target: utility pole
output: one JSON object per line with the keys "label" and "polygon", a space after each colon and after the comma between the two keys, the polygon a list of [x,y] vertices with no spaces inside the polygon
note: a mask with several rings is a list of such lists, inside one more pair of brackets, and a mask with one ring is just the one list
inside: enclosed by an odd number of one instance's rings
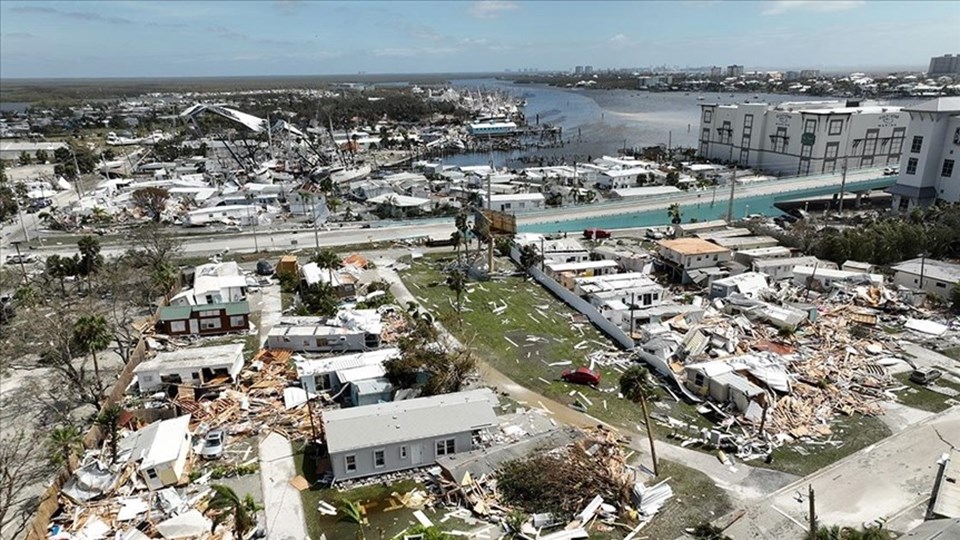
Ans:
{"label": "utility pole", "polygon": [[[492,276],[494,269],[493,246],[494,242],[492,220],[488,220],[488,234],[489,238],[488,249],[488,276]],[[487,178],[487,206],[488,212],[493,212],[492,207],[492,169]],[[491,170],[493,165],[492,158],[491,160]]]}
{"label": "utility pole", "polygon": [[812,484],[808,485],[809,513],[809,523],[811,538],[815,536],[817,529],[817,521],[815,507],[815,493]]}
{"label": "utility pole", "polygon": [[543,235],[541,235],[540,242],[541,242],[540,259],[541,272],[545,271],[545,250],[544,246],[545,242],[545,239]]}
{"label": "utility pole", "polygon": [[631,293],[630,318],[630,337],[633,341],[633,336],[635,329],[635,319],[634,315],[636,303],[635,302],[635,293]]}
{"label": "utility pole", "polygon": [[24,281],[24,285],[28,285],[28,277],[25,268],[24,262],[19,246],[21,242],[19,241],[13,241],[12,244],[15,248],[17,253],[19,264],[20,265]]}
{"label": "utility pole", "polygon": [[319,240],[317,226],[317,218],[315,206],[315,194],[311,192],[310,194],[311,200],[311,208],[312,214],[313,228],[315,239],[315,247],[318,252],[319,250]]}
{"label": "utility pole", "polygon": [[733,222],[734,203],[736,180],[736,166],[734,166],[733,169],[730,182],[731,184],[730,188],[730,192],[728,204],[727,214],[726,218],[728,223]]}
{"label": "utility pole", "polygon": [[81,184],[82,178],[77,159],[74,151],[72,147],[70,147],[71,154],[75,168],[76,180],[76,188],[79,196],[83,197],[82,187]]}

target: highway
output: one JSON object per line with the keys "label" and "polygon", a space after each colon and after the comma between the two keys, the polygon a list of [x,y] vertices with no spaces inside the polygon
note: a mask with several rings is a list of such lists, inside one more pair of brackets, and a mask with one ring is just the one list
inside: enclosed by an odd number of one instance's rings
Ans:
{"label": "highway", "polygon": [[[386,223],[369,228],[349,228],[318,231],[316,241],[310,228],[261,228],[255,238],[251,230],[205,235],[184,234],[181,238],[185,255],[196,256],[211,254],[228,250],[232,252],[253,252],[255,244],[263,251],[285,251],[299,248],[328,247],[429,237],[438,238],[448,237],[454,230],[453,219],[430,219]],[[558,222],[639,212],[663,210],[665,216],[670,204],[694,205],[708,193],[713,196],[713,188],[659,197],[652,197],[553,209],[516,216],[518,226]],[[735,193],[737,199],[778,194],[840,185],[842,176],[838,173],[767,181],[737,186]],[[847,190],[856,191],[857,184],[882,176],[882,168],[871,168],[847,173]],[[13,251],[9,241],[22,239],[21,225],[17,222],[5,226],[2,231],[4,244],[0,248],[1,259]],[[75,252],[74,245],[63,244],[36,247],[35,252],[45,256],[53,253],[66,254]],[[105,238],[103,242],[104,254],[110,255],[120,253],[128,247],[125,243]],[[71,191],[58,193],[55,204],[62,206],[76,199],[76,194]],[[27,229],[32,239],[36,234],[36,215],[25,215]],[[716,190],[717,204],[726,204],[729,194],[728,188],[722,187]]]}

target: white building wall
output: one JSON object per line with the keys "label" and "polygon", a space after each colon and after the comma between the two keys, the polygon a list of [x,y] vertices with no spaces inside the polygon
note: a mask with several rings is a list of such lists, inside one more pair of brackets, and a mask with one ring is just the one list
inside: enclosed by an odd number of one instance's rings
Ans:
{"label": "white building wall", "polygon": [[[699,154],[709,159],[736,162],[741,166],[759,169],[786,176],[838,172],[842,169],[845,155],[850,169],[865,167],[891,165],[898,162],[905,139],[908,116],[896,107],[884,107],[874,112],[875,106],[864,106],[867,112],[821,110],[815,113],[816,104],[801,112],[802,107],[793,107],[789,110],[778,110],[765,104],[742,104],[738,105],[702,105],[699,141]],[[808,146],[803,141],[812,141]]]}

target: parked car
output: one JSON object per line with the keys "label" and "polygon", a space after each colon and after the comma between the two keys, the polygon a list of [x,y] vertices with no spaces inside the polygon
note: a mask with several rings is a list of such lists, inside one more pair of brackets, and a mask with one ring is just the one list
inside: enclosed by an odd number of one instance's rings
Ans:
{"label": "parked car", "polygon": [[600,382],[600,373],[591,370],[585,367],[582,367],[575,370],[564,370],[561,376],[561,379],[566,382],[586,385],[594,387],[598,386]]}
{"label": "parked car", "polygon": [[924,369],[918,369],[913,371],[910,376],[910,380],[916,384],[925,385],[932,383],[941,377],[943,373],[939,370],[934,368],[928,368]]}
{"label": "parked car", "polygon": [[887,176],[892,175],[898,175],[899,173],[899,167],[886,167],[883,171],[883,175]]}
{"label": "parked car", "polygon": [[583,237],[586,239],[603,239],[611,237],[611,233],[603,229],[595,228],[593,229],[585,229],[583,232]]}
{"label": "parked car", "polygon": [[265,260],[261,260],[257,262],[256,271],[258,275],[265,276],[269,276],[275,274],[275,269],[273,265],[269,261]]}
{"label": "parked car", "polygon": [[226,434],[222,429],[215,429],[208,432],[205,437],[203,447],[201,451],[201,457],[204,459],[218,459],[222,456],[224,451]]}

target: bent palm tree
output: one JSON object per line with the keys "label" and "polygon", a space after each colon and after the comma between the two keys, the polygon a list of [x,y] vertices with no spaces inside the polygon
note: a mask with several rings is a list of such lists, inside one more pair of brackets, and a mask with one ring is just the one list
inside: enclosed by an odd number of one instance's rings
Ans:
{"label": "bent palm tree", "polygon": [[234,523],[235,537],[241,540],[256,523],[256,512],[263,508],[255,502],[249,493],[241,500],[234,490],[224,485],[214,484],[210,487],[215,492],[207,508],[215,512],[211,533],[222,523],[232,517]]}
{"label": "bent palm tree", "polygon": [[619,382],[620,390],[624,397],[635,403],[640,403],[648,435],[653,464],[654,476],[659,476],[659,470],[654,441],[652,424],[648,412],[647,401],[654,396],[654,387],[647,369],[638,364],[627,369],[621,376]]}
{"label": "bent palm tree", "polygon": [[339,503],[338,507],[339,521],[356,524],[358,528],[357,537],[362,540],[366,540],[363,530],[364,519],[362,506],[356,501],[352,501],[344,499]]}
{"label": "bent palm tree", "polygon": [[456,295],[456,305],[458,317],[458,325],[462,328],[462,295],[465,290],[467,281],[466,273],[458,268],[453,270],[447,280],[450,289],[454,291]]}

